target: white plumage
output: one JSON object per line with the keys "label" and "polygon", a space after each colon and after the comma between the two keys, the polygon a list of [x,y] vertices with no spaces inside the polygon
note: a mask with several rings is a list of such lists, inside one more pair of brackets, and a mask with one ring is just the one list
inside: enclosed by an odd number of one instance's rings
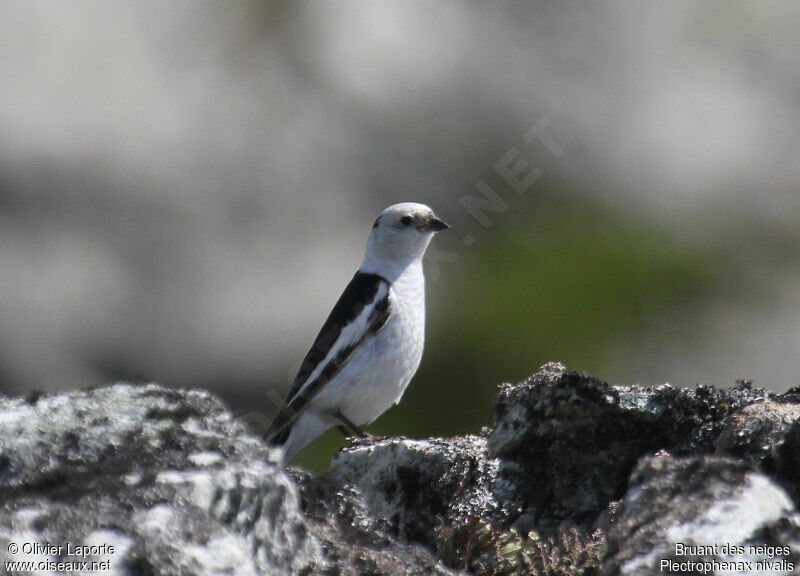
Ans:
{"label": "white plumage", "polygon": [[371,422],[399,401],[420,363],[424,344],[425,316],[425,291],[422,259],[434,233],[448,228],[427,206],[415,203],[401,203],[386,208],[376,220],[368,241],[362,265],[337,303],[305,359],[282,410],[275,419],[265,436],[272,444],[283,444],[286,462],[330,427],[341,426],[360,434],[359,425]]}

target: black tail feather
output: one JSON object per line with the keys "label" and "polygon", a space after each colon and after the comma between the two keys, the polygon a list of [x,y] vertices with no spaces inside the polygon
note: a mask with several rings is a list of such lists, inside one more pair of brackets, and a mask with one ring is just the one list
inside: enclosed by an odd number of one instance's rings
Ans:
{"label": "black tail feather", "polygon": [[283,428],[278,434],[268,440],[271,445],[281,446],[285,444],[291,432],[292,426],[290,425]]}

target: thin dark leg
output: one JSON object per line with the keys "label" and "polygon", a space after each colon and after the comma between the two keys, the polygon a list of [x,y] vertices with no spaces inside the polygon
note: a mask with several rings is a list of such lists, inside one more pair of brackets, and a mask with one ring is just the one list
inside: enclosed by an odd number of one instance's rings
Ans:
{"label": "thin dark leg", "polygon": [[348,429],[345,426],[341,425],[337,425],[336,428],[338,430],[342,433],[345,438],[349,438],[353,436],[352,435]]}
{"label": "thin dark leg", "polygon": [[339,412],[332,414],[343,424],[345,428],[348,428],[354,432],[358,436],[364,438],[368,435],[359,427]]}

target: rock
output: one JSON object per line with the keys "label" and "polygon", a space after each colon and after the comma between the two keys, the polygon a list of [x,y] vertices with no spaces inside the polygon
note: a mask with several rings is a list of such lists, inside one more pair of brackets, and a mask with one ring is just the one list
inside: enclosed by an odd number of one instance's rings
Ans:
{"label": "rock", "polygon": [[630,472],[642,456],[666,449],[678,454],[711,452],[729,413],[741,407],[764,399],[767,392],[740,386],[727,392],[704,386],[692,390],[663,385],[651,387],[633,386],[611,386],[583,372],[568,371],[562,364],[550,363],[525,381],[515,385],[502,385],[495,407],[495,426],[489,441],[490,453],[504,461],[501,477],[507,484],[519,487],[528,510],[526,514],[539,518],[539,523],[558,523],[564,520],[591,523],[610,503],[624,495]]}
{"label": "rock", "polygon": [[432,439],[370,438],[355,442],[335,455],[328,473],[315,477],[301,470],[280,468],[277,455],[239,424],[217,399],[205,392],[127,385],[24,399],[0,398],[0,560],[66,561],[66,553],[50,550],[9,554],[10,543],[98,545],[91,560],[110,561],[117,575],[277,574],[319,576],[505,576],[511,574],[582,576],[661,573],[655,561],[692,558],[676,555],[675,544],[744,546],[732,554],[713,551],[716,560],[768,561],[769,552],[745,547],[788,546],[793,549],[772,559],[800,564],[800,521],[795,507],[800,497],[800,391],[776,397],[743,382],[730,389],[616,386],[557,364],[547,364],[523,383],[502,385],[495,407],[495,426],[476,435]]}
{"label": "rock", "polygon": [[800,503],[800,420],[796,420],[791,426],[782,440],[781,445],[777,448],[774,466],[775,473],[777,477],[786,488],[792,496],[796,504]]}
{"label": "rock", "polygon": [[331,567],[325,574],[340,576],[374,575],[397,576],[455,576],[463,573],[445,566],[430,546],[406,541],[370,530],[381,520],[371,517],[365,505],[361,494],[351,488],[323,483],[306,475],[298,480],[303,492],[304,508],[310,531],[321,544]]}
{"label": "rock", "polygon": [[749,405],[731,414],[725,421],[723,430],[715,444],[717,454],[731,456],[747,460],[773,471],[776,466],[775,460],[794,422],[800,420],[800,404],[793,404],[770,399]]}
{"label": "rock", "polygon": [[[800,519],[787,493],[763,474],[755,471],[748,463],[727,458],[704,456],[678,458],[663,455],[644,458],[631,477],[631,483],[608,539],[608,549],[603,571],[606,576],[647,576],[660,573],[762,574],[797,573],[800,547]],[[664,567],[661,562],[709,562],[732,562],[731,571]],[[765,567],[757,562],[768,562]]]}
{"label": "rock", "polygon": [[[116,574],[130,575],[153,574],[299,574],[321,564],[323,558],[318,544],[308,533],[294,485],[268,448],[236,422],[217,399],[204,392],[168,390],[154,385],[140,386],[119,384],[108,388],[28,399],[0,399],[0,560],[68,562],[78,560],[109,561]],[[9,544],[59,544],[64,548],[54,554],[9,554]],[[70,557],[66,544],[114,547],[93,558]]]}
{"label": "rock", "polygon": [[387,544],[403,546],[407,553],[412,550],[417,560],[411,572],[397,571],[379,572],[389,574],[452,574],[436,558],[430,547],[436,539],[436,527],[465,523],[472,520],[499,521],[509,513],[503,508],[509,501],[502,499],[503,487],[497,486],[498,462],[487,459],[485,438],[469,436],[463,438],[418,440],[398,439],[367,439],[343,450],[334,457],[329,472],[317,478],[304,477],[301,482],[306,513],[313,523],[311,528],[330,549],[343,540],[360,545],[359,555],[364,556],[363,546],[379,550],[378,558],[384,555]]}
{"label": "rock", "polygon": [[365,442],[343,450],[333,458],[330,471],[317,480],[321,483],[334,486],[345,486],[361,494],[367,517],[374,522],[365,526],[370,532],[381,533],[411,541],[432,541],[435,527],[441,523],[462,524],[476,518],[486,522],[498,522],[520,513],[520,502],[514,500],[514,489],[500,480],[500,460],[488,458],[486,437],[467,436],[449,439],[410,440],[406,439],[382,439]]}
{"label": "rock", "polygon": [[[502,575],[544,570],[546,566],[585,570],[598,566],[603,547],[603,536],[600,532],[588,534],[574,527],[560,530],[551,539],[542,539],[534,532],[522,532],[509,526],[522,510],[516,488],[503,482],[500,472],[504,462],[488,457],[486,437],[468,436],[450,439],[366,439],[336,454],[329,472],[317,478],[295,472],[302,491],[305,511],[311,522],[311,530],[329,547],[336,548],[337,562],[344,560],[352,565],[354,558],[387,550],[416,551],[414,570],[402,567],[382,574],[451,574],[454,568],[477,574]],[[344,574],[361,574],[357,566]],[[350,543],[342,549],[340,542]]]}

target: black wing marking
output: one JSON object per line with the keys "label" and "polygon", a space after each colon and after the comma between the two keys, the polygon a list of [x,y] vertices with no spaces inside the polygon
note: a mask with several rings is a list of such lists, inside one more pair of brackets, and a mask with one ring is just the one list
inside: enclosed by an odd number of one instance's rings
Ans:
{"label": "black wing marking", "polygon": [[346,287],[317,336],[311,348],[305,357],[288,395],[286,400],[291,401],[316,368],[326,357],[339,337],[343,328],[351,323],[375,297],[382,283],[388,283],[381,275],[357,272]]}
{"label": "black wing marking", "polygon": [[[304,359],[288,395],[288,402],[277,416],[264,436],[278,443],[284,443],[288,435],[288,428],[298,413],[316,394],[324,383],[332,379],[344,365],[354,350],[367,338],[379,330],[388,320],[390,309],[388,283],[381,275],[357,272],[340,297]],[[316,379],[304,388],[310,376],[328,356],[341,334],[342,330],[360,315],[366,307],[372,303],[381,288],[382,284],[387,286],[386,294],[380,301],[375,303],[366,324],[366,328],[360,338],[339,350],[334,357],[329,360]]]}

